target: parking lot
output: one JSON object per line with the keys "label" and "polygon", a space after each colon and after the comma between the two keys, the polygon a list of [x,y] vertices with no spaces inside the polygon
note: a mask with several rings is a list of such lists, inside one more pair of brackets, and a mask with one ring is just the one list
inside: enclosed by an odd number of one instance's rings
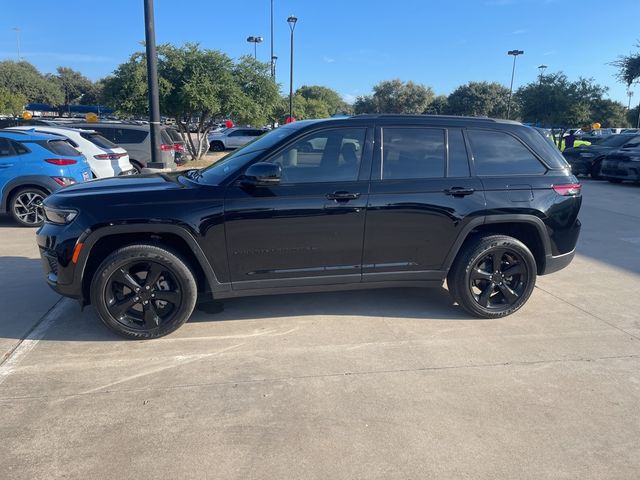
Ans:
{"label": "parking lot", "polygon": [[584,180],[581,237],[576,258],[569,268],[539,280],[532,298],[518,314],[499,320],[474,320],[453,304],[445,290],[400,289],[261,297],[228,300],[222,313],[197,312],[185,326],[167,338],[144,342],[122,340],[105,329],[89,307],[83,313],[72,300],[61,300],[45,286],[32,230],[16,228],[8,218],[0,218],[0,356],[0,466],[3,479],[88,478],[320,478],[453,478],[488,479],[595,478],[637,479],[640,468],[640,315],[638,308],[640,280],[640,187]]}

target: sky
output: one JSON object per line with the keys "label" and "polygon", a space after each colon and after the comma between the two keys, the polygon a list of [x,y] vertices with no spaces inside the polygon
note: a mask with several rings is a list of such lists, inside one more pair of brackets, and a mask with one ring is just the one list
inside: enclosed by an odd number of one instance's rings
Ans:
{"label": "sky", "polygon": [[[640,40],[640,0],[595,1],[539,0],[274,0],[274,52],[277,57],[277,80],[285,93],[289,88],[290,31],[285,19],[292,14],[299,18],[295,31],[294,88],[307,84],[325,85],[336,90],[348,101],[370,93],[373,86],[381,80],[398,78],[431,86],[436,94],[447,94],[468,81],[495,81],[509,87],[513,59],[506,52],[513,49],[525,50],[517,59],[514,89],[537,78],[540,64],[548,65],[547,73],[562,71],[573,81],[582,75],[610,88],[609,97],[627,104],[626,87],[615,79],[616,68],[609,65],[619,55],[639,51],[634,47]],[[143,0],[31,0],[24,2],[3,0],[0,22],[0,59],[17,60],[17,32],[20,38],[21,55],[44,73],[55,71],[56,66],[68,66],[95,80],[109,74],[133,52],[141,49],[144,37]],[[222,51],[234,58],[253,53],[253,46],[245,40],[250,35],[264,37],[264,43],[258,45],[258,58],[268,63],[270,55],[270,0],[155,0],[156,43],[198,42],[202,47]],[[640,102],[640,87],[636,86],[632,103]]]}

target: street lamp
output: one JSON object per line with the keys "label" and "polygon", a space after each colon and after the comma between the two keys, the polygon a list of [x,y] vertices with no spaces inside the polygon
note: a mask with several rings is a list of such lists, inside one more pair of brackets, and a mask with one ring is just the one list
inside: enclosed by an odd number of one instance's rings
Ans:
{"label": "street lamp", "polygon": [[271,58],[272,72],[272,76],[275,83],[276,73],[276,65],[278,58],[277,56],[272,56]]}
{"label": "street lamp", "polygon": [[19,27],[14,27],[13,29],[16,33],[17,56],[19,62],[23,60],[22,59],[20,48],[20,36],[21,28]]}
{"label": "street lamp", "polygon": [[270,38],[271,60],[271,76],[275,83],[275,62],[277,58],[274,54],[274,34],[273,11],[273,0],[270,0]]}
{"label": "street lamp", "polygon": [[547,65],[542,64],[538,66],[539,72],[540,72],[539,77],[540,84],[541,84],[544,73],[544,71],[548,68]]}
{"label": "street lamp", "polygon": [[511,50],[507,52],[508,54],[514,57],[512,71],[510,90],[508,102],[507,120],[511,117],[510,116],[511,101],[512,95],[513,85],[515,70],[516,59],[518,55],[520,55],[524,54],[524,51],[520,50]]}
{"label": "street lamp", "polygon": [[626,93],[628,97],[628,107],[627,109],[629,112],[630,108],[631,98],[633,95],[634,94],[633,91],[629,90]]}
{"label": "street lamp", "polygon": [[262,38],[264,37],[256,36],[250,36],[248,37],[247,38],[247,42],[255,44],[254,45],[254,59],[257,59],[257,44],[262,43],[264,39]]}
{"label": "street lamp", "polygon": [[290,86],[289,109],[289,121],[293,121],[293,74],[294,52],[294,32],[298,18],[292,15],[288,17],[287,22],[289,25],[291,33],[290,40]]}

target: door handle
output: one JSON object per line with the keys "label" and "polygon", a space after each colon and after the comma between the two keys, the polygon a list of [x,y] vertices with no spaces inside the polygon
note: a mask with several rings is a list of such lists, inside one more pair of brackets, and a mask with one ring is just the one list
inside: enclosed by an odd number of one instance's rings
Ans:
{"label": "door handle", "polygon": [[346,201],[358,199],[360,197],[360,193],[351,193],[344,191],[338,191],[331,193],[327,194],[326,197],[329,200],[342,201]]}
{"label": "door handle", "polygon": [[475,188],[465,187],[452,187],[448,189],[445,189],[445,194],[454,196],[455,197],[460,197],[472,194],[475,192]]}

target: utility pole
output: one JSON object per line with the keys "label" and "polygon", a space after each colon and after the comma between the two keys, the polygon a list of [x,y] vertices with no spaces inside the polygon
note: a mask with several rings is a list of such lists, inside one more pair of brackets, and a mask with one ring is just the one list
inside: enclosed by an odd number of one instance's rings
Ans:
{"label": "utility pole", "polygon": [[145,32],[146,53],[148,88],[150,123],[151,156],[152,160],[152,165],[146,165],[152,168],[163,168],[167,165],[159,164],[161,161],[160,144],[160,119],[159,98],[156,45],[155,38],[155,30],[154,9],[153,0],[144,0]]}
{"label": "utility pole", "polygon": [[270,44],[271,56],[270,54],[271,62],[271,76],[275,83],[275,59],[278,58],[274,56],[274,17],[273,4],[273,0],[270,0]]}
{"label": "utility pole", "polygon": [[508,55],[512,55],[514,57],[513,61],[512,74],[511,79],[510,90],[508,100],[508,104],[507,119],[510,119],[510,112],[512,95],[516,61],[517,56],[525,53],[521,50],[511,50],[507,51]]}
{"label": "utility pole", "polygon": [[297,21],[297,17],[290,15],[287,20],[291,31],[290,44],[290,85],[289,108],[289,122],[293,122],[293,74],[294,52],[294,32]]}
{"label": "utility pole", "polygon": [[17,52],[18,61],[20,61],[22,60],[20,48],[20,36],[21,28],[19,27],[15,27],[12,29],[16,32]]}

